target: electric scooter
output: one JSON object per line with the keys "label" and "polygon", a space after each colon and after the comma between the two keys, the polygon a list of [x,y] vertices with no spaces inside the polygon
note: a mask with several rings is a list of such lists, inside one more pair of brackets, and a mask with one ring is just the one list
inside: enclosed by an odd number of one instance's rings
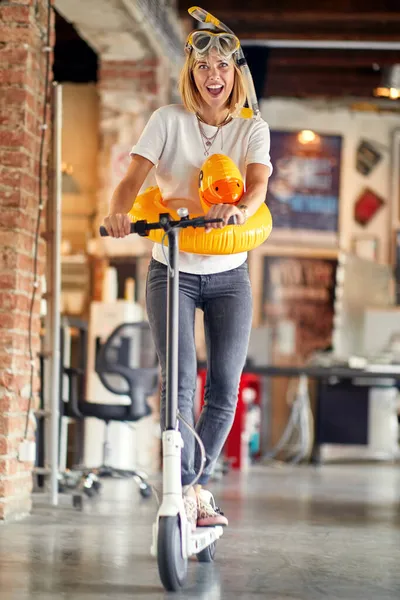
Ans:
{"label": "electric scooter", "polygon": [[[181,481],[181,452],[183,442],[179,427],[179,422],[188,427],[200,445],[202,457],[202,467],[190,487],[196,484],[200,477],[205,463],[205,454],[203,444],[195,431],[181,417],[178,410],[178,357],[179,305],[179,229],[190,227],[203,227],[208,223],[222,222],[222,219],[189,218],[187,208],[182,208],[178,210],[180,220],[174,221],[168,213],[159,214],[159,222],[137,221],[131,224],[131,233],[147,236],[151,230],[163,229],[168,240],[167,322],[166,410],[165,427],[162,437],[163,475],[163,496],[153,528],[153,539],[151,549],[152,556],[156,557],[161,581],[167,591],[178,591],[185,583],[187,572],[188,557],[197,554],[198,561],[206,563],[214,560],[217,540],[223,535],[223,526],[218,526],[197,528],[194,532],[185,514]],[[105,228],[101,226],[100,233],[103,237],[108,235]],[[236,224],[236,218],[232,217],[227,224]]]}

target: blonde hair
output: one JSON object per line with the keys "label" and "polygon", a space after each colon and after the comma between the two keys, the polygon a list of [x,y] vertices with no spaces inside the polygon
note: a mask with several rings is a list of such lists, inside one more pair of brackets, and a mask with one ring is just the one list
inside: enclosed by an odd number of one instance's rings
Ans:
{"label": "blonde hair", "polygon": [[[179,86],[179,90],[183,103],[187,110],[193,113],[197,113],[201,110],[203,101],[195,83],[193,75],[193,70],[197,62],[195,54],[192,50],[186,57],[185,63],[180,73]],[[246,100],[246,89],[243,76],[239,68],[233,59],[235,74],[233,88],[227,103],[227,107],[232,114],[236,108],[242,108]]]}

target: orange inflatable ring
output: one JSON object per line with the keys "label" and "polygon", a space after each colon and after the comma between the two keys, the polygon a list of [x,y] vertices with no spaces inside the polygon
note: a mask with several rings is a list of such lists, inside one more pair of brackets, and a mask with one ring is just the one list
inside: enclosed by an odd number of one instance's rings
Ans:
{"label": "orange inflatable ring", "polygon": [[[190,228],[181,230],[179,238],[179,246],[181,251],[209,255],[219,255],[239,253],[251,250],[262,244],[269,236],[272,230],[272,219],[271,214],[267,206],[263,203],[254,215],[249,218],[244,225],[233,225],[227,226],[222,229],[214,229],[206,234],[202,228],[196,229]],[[228,203],[239,204],[245,187],[239,170],[230,158],[223,155],[216,154],[208,158],[204,164],[199,175],[199,194],[203,212],[190,217],[202,216],[208,212],[210,205],[218,203]],[[146,220],[152,223],[158,221],[160,213],[169,212],[174,220],[179,218],[177,212],[166,205],[163,200],[158,187],[150,187],[137,197],[129,214],[133,222],[140,220]],[[164,234],[162,230],[150,231],[149,238],[154,242],[161,243]]]}

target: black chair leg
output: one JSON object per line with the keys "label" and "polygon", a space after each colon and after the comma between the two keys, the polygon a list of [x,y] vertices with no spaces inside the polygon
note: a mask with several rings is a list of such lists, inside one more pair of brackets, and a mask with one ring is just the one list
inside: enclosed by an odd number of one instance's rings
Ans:
{"label": "black chair leg", "polygon": [[134,471],[130,471],[131,475],[137,484],[139,488],[140,495],[144,498],[149,498],[152,494],[152,490],[151,486],[147,482],[145,477],[139,473]]}
{"label": "black chair leg", "polygon": [[82,486],[85,493],[90,496],[99,491],[101,487],[100,479],[107,478],[133,478],[137,484],[142,498],[149,498],[152,494],[152,488],[147,482],[147,474],[134,470],[116,468],[108,464],[110,453],[110,448],[108,438],[108,429],[109,423],[105,422],[106,426],[103,443],[103,448],[102,465],[94,468],[89,468],[83,465],[76,465],[72,472],[76,478],[80,472]]}
{"label": "black chair leg", "polygon": [[96,471],[99,478],[133,478],[137,484],[139,488],[140,495],[144,498],[149,498],[152,494],[152,490],[151,486],[147,482],[147,477],[144,473],[140,473],[137,471],[117,468],[105,465],[103,465],[96,470]]}

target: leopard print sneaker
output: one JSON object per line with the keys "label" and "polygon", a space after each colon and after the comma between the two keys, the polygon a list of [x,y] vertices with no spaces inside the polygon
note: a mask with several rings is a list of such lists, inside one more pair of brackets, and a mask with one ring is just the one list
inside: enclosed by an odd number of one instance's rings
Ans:
{"label": "leopard print sneaker", "polygon": [[228,526],[228,520],[221,510],[216,505],[212,494],[206,490],[201,489],[197,497],[197,526],[199,527],[224,526]]}
{"label": "leopard print sneaker", "polygon": [[185,511],[188,521],[190,524],[193,532],[196,529],[198,513],[198,509],[196,499],[190,496],[184,495],[183,498]]}

